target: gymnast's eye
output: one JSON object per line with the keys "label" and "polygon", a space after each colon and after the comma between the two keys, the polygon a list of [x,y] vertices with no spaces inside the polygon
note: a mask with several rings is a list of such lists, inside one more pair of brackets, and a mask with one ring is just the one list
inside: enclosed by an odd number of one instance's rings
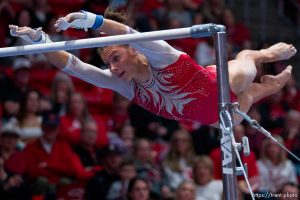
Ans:
{"label": "gymnast's eye", "polygon": [[118,55],[113,55],[112,60],[113,63],[119,62],[120,58],[120,56]]}

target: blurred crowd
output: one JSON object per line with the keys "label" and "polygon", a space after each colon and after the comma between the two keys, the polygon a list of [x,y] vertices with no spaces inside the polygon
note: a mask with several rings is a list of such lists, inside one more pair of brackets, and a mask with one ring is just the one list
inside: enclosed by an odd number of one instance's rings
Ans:
{"label": "blurred crowd", "polygon": [[[70,77],[49,64],[41,54],[0,59],[0,199],[31,199],[35,200],[50,199],[69,199],[148,200],[152,199],[199,200],[220,200],[223,196],[223,189],[221,165],[220,135],[218,129],[188,122],[182,123],[161,118],[156,116],[133,104],[115,92],[90,85],[74,77]],[[241,50],[252,48],[250,30],[236,18],[234,12],[226,6],[226,0],[114,0],[110,1],[102,0],[1,0],[0,5],[0,47],[26,45],[23,40],[9,36],[8,29],[9,24],[36,28],[41,27],[55,41],[97,37],[100,33],[95,31],[69,30],[58,34],[53,26],[57,18],[81,9],[102,14],[109,4],[115,9],[124,9],[128,16],[127,24],[142,32],[174,28],[188,27],[195,24],[212,23],[224,24],[228,31],[228,59],[234,58],[235,54]],[[246,135],[249,139],[251,154],[247,157],[242,154],[242,161],[246,163],[250,184],[255,194],[273,193],[283,195],[273,199],[299,199],[300,163],[291,157],[271,140],[251,128],[246,122],[234,127],[236,142],[241,142]],[[293,77],[282,91],[257,103],[248,114],[273,134],[276,139],[294,153],[300,157],[300,92]],[[169,41],[174,47],[187,53],[203,66],[215,64],[215,55],[213,41],[208,38],[192,39],[188,38]],[[95,49],[82,49],[71,52],[82,60],[101,68],[105,67]],[[284,67],[284,63],[278,62],[258,67],[257,82],[263,73],[278,74]],[[243,177],[238,177],[238,199],[249,199],[249,191]],[[266,47],[271,44],[264,42],[260,47]]]}

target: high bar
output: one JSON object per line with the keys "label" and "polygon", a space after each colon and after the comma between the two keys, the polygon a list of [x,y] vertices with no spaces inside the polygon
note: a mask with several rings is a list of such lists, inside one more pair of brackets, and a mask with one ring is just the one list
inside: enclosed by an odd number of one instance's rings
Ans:
{"label": "high bar", "polygon": [[158,40],[166,40],[193,37],[193,38],[208,37],[212,36],[215,32],[223,32],[227,29],[223,25],[211,24],[204,24],[202,25],[195,25],[191,27],[185,28],[173,29],[157,31],[147,32],[132,34],[117,35],[113,36],[93,38],[64,41],[50,43],[29,45],[21,46],[0,48],[0,57],[4,57],[22,55],[34,54],[41,53],[58,51],[63,50],[71,50],[87,48],[91,48],[107,46],[121,44],[129,44],[133,42],[151,41]]}

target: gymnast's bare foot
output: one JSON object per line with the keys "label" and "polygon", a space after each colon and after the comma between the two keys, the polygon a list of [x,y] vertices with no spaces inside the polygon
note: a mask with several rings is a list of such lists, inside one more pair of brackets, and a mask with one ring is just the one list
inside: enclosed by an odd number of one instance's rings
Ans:
{"label": "gymnast's bare foot", "polygon": [[272,94],[273,92],[277,92],[284,87],[289,80],[290,80],[291,76],[292,67],[290,64],[289,66],[279,74],[275,76],[271,75],[265,75],[261,77],[261,83],[265,86],[266,86],[272,90]]}
{"label": "gymnast's bare foot", "polygon": [[263,56],[264,58],[262,62],[264,63],[273,62],[281,60],[285,60],[290,58],[295,55],[297,51],[295,47],[292,45],[281,42],[279,43],[278,43],[269,47],[270,48],[260,50],[260,52],[265,56]]}

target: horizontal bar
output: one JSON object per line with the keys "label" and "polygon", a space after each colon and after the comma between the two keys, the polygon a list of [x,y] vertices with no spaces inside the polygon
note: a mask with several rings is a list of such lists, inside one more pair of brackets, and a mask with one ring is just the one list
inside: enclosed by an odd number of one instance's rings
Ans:
{"label": "horizontal bar", "polygon": [[15,56],[20,55],[24,55],[57,51],[64,50],[69,50],[100,47],[121,44],[129,44],[133,42],[149,41],[160,40],[166,40],[184,38],[192,37],[196,38],[203,37],[210,37],[213,33],[225,30],[225,27],[221,25],[211,24],[205,24],[201,25],[197,25],[187,28],[173,29],[133,34],[118,35],[105,37],[94,38],[74,40],[57,42],[50,43],[29,45],[21,46],[0,48],[0,57]]}

